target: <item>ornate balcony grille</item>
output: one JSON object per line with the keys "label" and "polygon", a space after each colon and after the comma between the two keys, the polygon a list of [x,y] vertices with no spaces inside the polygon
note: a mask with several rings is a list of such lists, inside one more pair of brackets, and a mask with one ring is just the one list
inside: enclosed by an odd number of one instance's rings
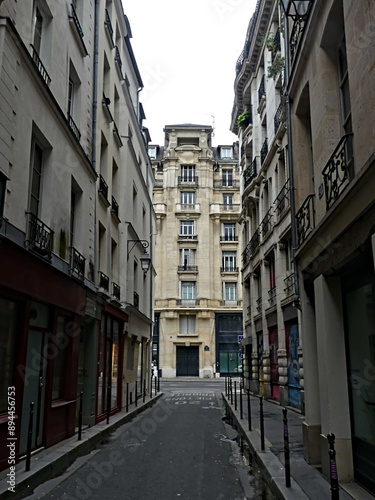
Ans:
{"label": "ornate balcony grille", "polygon": [[78,127],[74,121],[71,115],[69,113],[67,114],[68,118],[69,125],[73,133],[78,141],[80,141],[81,135],[81,134]]}
{"label": "ornate balcony grille", "polygon": [[281,116],[282,118],[283,105],[283,101],[281,101],[275,114],[274,119],[274,125],[275,135],[282,121]]}
{"label": "ornate balcony grille", "polygon": [[260,243],[260,228],[258,227],[256,231],[254,233],[250,241],[250,251],[251,255],[255,254],[258,249],[259,249]]}
{"label": "ornate balcony grille", "polygon": [[78,32],[81,38],[85,37],[84,36],[84,33],[78,18],[74,4],[71,4],[71,16],[74,22]]}
{"label": "ornate balcony grille", "polygon": [[292,273],[287,276],[284,280],[284,284],[285,286],[284,291],[287,296],[291,295],[294,293],[295,287],[295,275],[293,271]]}
{"label": "ornate balcony grille", "polygon": [[273,207],[271,207],[267,212],[261,223],[261,225],[262,235],[263,239],[271,232],[272,228]]}
{"label": "ornate balcony grille", "polygon": [[246,188],[252,181],[257,175],[258,170],[257,165],[257,157],[255,157],[252,162],[245,170],[243,176],[244,174],[244,187]]}
{"label": "ornate balcony grille", "polygon": [[224,236],[220,236],[220,241],[223,242],[237,242],[238,240],[238,236],[234,235],[228,235]]}
{"label": "ornate balcony grille", "polygon": [[47,86],[51,83],[51,79],[38,54],[34,46],[32,45],[31,44],[32,52],[32,58],[42,78]]}
{"label": "ornate balcony grille", "polygon": [[256,309],[258,313],[260,313],[262,309],[262,299],[261,297],[256,300]]}
{"label": "ornate balcony grille", "polygon": [[297,52],[304,33],[306,24],[310,14],[311,9],[313,2],[309,2],[308,7],[306,13],[302,16],[295,16],[293,20],[293,24],[291,32],[289,44],[290,48],[290,54],[291,64],[293,64],[294,58]]}
{"label": "ornate balcony grille", "polygon": [[265,78],[263,74],[258,90],[258,103],[260,104],[262,100],[263,96],[265,96]]}
{"label": "ornate balcony grille", "polygon": [[220,268],[221,273],[226,273],[228,272],[233,273],[237,273],[239,272],[239,268],[237,267],[228,265]]}
{"label": "ornate balcony grille", "polygon": [[80,252],[73,247],[71,247],[70,250],[70,271],[72,275],[81,280],[83,280],[85,275],[85,262],[86,260]]}
{"label": "ornate balcony grille", "polygon": [[111,40],[113,40],[113,29],[111,21],[108,10],[106,8],[105,11],[105,25],[107,29]]}
{"label": "ornate balcony grille", "polygon": [[275,209],[277,217],[278,218],[283,214],[285,210],[289,209],[290,205],[290,197],[289,180],[287,180],[287,181],[282,188],[275,200]]}
{"label": "ornate balcony grille", "polygon": [[250,246],[250,241],[246,246],[242,254],[242,263],[243,267],[246,267],[250,260],[251,255]]}
{"label": "ornate balcony grille", "polygon": [[297,238],[297,245],[298,247],[304,242],[315,226],[314,196],[315,195],[309,195],[304,202],[301,207],[296,214]]}
{"label": "ornate balcony grille", "polygon": [[260,155],[261,160],[261,164],[263,164],[268,153],[268,142],[266,137],[264,141],[264,142],[261,148]]}
{"label": "ornate balcony grille", "polygon": [[108,186],[104,179],[102,175],[100,175],[99,178],[99,193],[103,195],[103,196],[107,201],[108,197]]}
{"label": "ornate balcony grille", "polygon": [[269,295],[268,301],[270,306],[273,306],[276,302],[276,286],[268,291],[268,297]]}
{"label": "ornate balcony grille", "polygon": [[111,206],[111,211],[118,219],[119,215],[119,206],[115,198],[112,195]]}
{"label": "ornate balcony grille", "polygon": [[119,50],[117,46],[115,46],[115,63],[116,63],[119,70],[122,75],[122,62]]}
{"label": "ornate balcony grille", "polygon": [[184,272],[197,273],[198,271],[198,266],[194,265],[179,265],[178,268],[178,272]]}
{"label": "ornate balcony grille", "polygon": [[324,181],[326,204],[326,209],[328,210],[340,196],[352,179],[354,175],[352,134],[346,134],[341,139],[325,167],[322,172]]}
{"label": "ornate balcony grille", "polygon": [[113,282],[112,285],[112,295],[118,300],[120,300],[121,292],[120,286]]}
{"label": "ornate balcony grille", "polygon": [[133,297],[133,306],[137,309],[139,309],[139,294],[136,292],[134,292]]}
{"label": "ornate balcony grille", "polygon": [[109,277],[105,274],[103,272],[99,272],[99,287],[105,289],[103,290],[109,291]]}
{"label": "ornate balcony grille", "polygon": [[248,54],[251,42],[253,38],[256,26],[260,8],[261,0],[258,0],[255,11],[252,18],[251,19],[251,24],[248,37],[245,44],[243,49],[237,61],[236,66],[236,75],[239,73],[242,68],[244,60],[245,60]]}
{"label": "ornate balcony grille", "polygon": [[33,214],[29,212],[26,213],[27,219],[27,238],[26,242],[25,242],[29,249],[50,260],[52,256],[53,237],[54,233],[51,229]]}

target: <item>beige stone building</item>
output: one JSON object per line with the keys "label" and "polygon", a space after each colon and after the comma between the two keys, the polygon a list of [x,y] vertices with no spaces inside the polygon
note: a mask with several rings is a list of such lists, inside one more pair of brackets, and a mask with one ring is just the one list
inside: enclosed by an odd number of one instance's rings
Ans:
{"label": "beige stone building", "polygon": [[237,144],[212,147],[213,130],[210,126],[190,124],[165,126],[165,143],[163,147],[155,145],[149,147],[149,155],[152,160],[155,176],[154,203],[157,220],[157,234],[155,252],[155,266],[157,275],[155,282],[155,325],[153,341],[153,358],[157,363],[163,377],[187,376],[214,377],[240,373],[242,364],[238,341],[238,337],[242,335],[242,299],[239,263],[241,239],[238,221],[240,209],[238,158]]}

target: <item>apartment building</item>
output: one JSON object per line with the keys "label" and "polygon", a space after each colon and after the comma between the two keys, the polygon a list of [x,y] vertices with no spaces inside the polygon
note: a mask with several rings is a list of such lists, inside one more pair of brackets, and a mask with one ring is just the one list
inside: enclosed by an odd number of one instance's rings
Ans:
{"label": "apartment building", "polygon": [[239,230],[240,200],[237,143],[212,147],[213,130],[210,126],[194,124],[178,124],[165,126],[165,146],[149,145],[149,153],[155,174],[154,203],[157,221],[157,236],[155,248],[155,327],[153,341],[153,359],[161,370],[162,377],[193,376],[208,378],[241,373],[243,363],[238,339],[242,336],[242,296],[239,266],[239,257],[241,237]]}
{"label": "apartment building", "polygon": [[[32,450],[50,446],[75,433],[80,396],[82,392],[84,425],[92,425],[119,410],[125,403],[124,385],[128,384],[134,400],[136,383],[140,393],[143,381],[149,379],[149,357],[152,318],[152,242],[149,238],[153,231],[152,173],[147,154],[148,131],[141,126],[144,113],[138,98],[142,84],[130,42],[131,30],[119,0],[109,2],[40,0],[33,2],[16,2],[5,0],[0,4],[0,88],[1,130],[0,153],[0,286],[1,384],[0,433],[4,441],[7,430],[7,387],[14,387],[18,459],[26,453],[30,412],[33,408]],[[1,448],[0,467],[7,467],[6,450]],[[131,212],[128,205],[135,190],[139,193]],[[151,269],[147,274],[135,270],[145,262]],[[146,241],[150,251],[146,252],[141,241]],[[140,298],[135,305],[135,290]]]}
{"label": "apartment building", "polygon": [[[298,335],[293,346],[286,325],[278,345],[280,398],[286,368],[290,368],[291,356],[287,354],[285,363],[283,355],[294,350],[295,372],[300,384],[301,408],[305,414],[303,425],[305,459],[320,468],[328,478],[330,473],[327,434],[334,433],[338,479],[344,488],[361,490],[361,486],[375,494],[374,471],[375,430],[374,397],[375,336],[374,267],[375,256],[374,215],[374,106],[375,100],[373,31],[375,16],[374,3],[334,0],[283,1],[279,3],[260,0],[248,29],[245,46],[237,65],[236,94],[232,118],[232,129],[237,130],[246,156],[248,137],[258,138],[256,125],[262,117],[261,91],[254,111],[255,92],[262,76],[262,64],[259,58],[262,52],[264,72],[267,68],[267,57],[286,65],[279,78],[274,67],[265,82],[266,107],[275,84],[281,83],[281,119],[286,121],[287,134],[275,132],[277,138],[273,150],[268,134],[269,166],[277,159],[277,170],[285,162],[287,187],[283,196],[274,198],[274,221],[279,219],[281,198],[285,200],[283,207],[290,206],[290,215],[286,216],[275,241],[276,263],[276,294],[281,293],[282,325],[291,320]],[[255,313],[252,309],[258,297],[267,298],[263,285],[257,289],[256,265],[267,245],[263,231],[265,219],[261,217],[260,238],[256,235],[256,226],[251,226],[253,218],[248,221],[250,229],[244,240],[244,281],[250,271],[250,282],[244,289],[244,306],[250,306],[246,333],[252,337],[253,371],[260,363]],[[243,206],[245,230],[249,211],[261,209],[263,190],[271,184],[267,156],[259,170],[265,174],[256,187],[258,171],[242,163]],[[269,341],[263,343],[263,377],[266,385],[269,370],[264,358],[272,343],[269,329]],[[259,273],[262,279],[265,275],[272,296],[271,271]],[[252,117],[253,123],[246,126],[243,122],[245,112]],[[280,28],[281,45],[274,36]],[[260,29],[266,34],[263,38],[256,38]],[[257,391],[256,378],[249,384]],[[290,302],[286,318],[285,301]],[[262,311],[262,319],[267,318],[267,311]],[[276,100],[272,111],[279,109]],[[292,311],[296,305],[300,312]]]}

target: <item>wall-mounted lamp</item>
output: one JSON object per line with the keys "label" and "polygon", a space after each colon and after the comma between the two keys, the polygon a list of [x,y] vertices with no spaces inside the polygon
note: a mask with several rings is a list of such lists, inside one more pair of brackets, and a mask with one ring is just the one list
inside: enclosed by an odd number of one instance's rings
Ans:
{"label": "wall-mounted lamp", "polygon": [[308,16],[314,0],[279,0],[286,16],[289,16],[293,18],[303,18],[306,16]]}
{"label": "wall-mounted lamp", "polygon": [[[142,240],[138,239],[136,240],[128,240],[127,243],[127,260],[129,260],[129,257],[130,253],[136,244],[139,243],[141,244],[143,248],[143,252],[140,257],[141,267],[145,274],[146,273],[147,273],[150,267],[151,263],[151,259],[150,254],[147,253],[145,249],[149,247],[149,242],[146,240]],[[133,244],[130,249],[129,247],[129,243],[133,243]]]}

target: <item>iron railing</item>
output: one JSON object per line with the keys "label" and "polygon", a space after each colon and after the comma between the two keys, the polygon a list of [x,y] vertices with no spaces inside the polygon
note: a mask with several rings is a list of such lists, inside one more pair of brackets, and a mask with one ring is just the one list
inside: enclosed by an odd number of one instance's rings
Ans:
{"label": "iron railing", "polygon": [[274,125],[275,135],[279,127],[282,122],[283,103],[282,99],[276,111],[274,118]]}
{"label": "iron railing", "polygon": [[291,274],[287,275],[287,276],[284,280],[284,284],[285,286],[284,291],[287,296],[288,296],[294,293],[295,287],[295,275],[293,271]]}
{"label": "iron railing", "polygon": [[196,241],[198,240],[198,236],[196,234],[192,235],[183,234],[179,234],[178,238],[181,240],[189,240]]}
{"label": "iron railing", "polygon": [[80,131],[78,127],[74,121],[70,113],[67,113],[69,125],[74,135],[78,141],[80,141],[81,135]]}
{"label": "iron railing", "polygon": [[99,192],[107,201],[108,199],[108,186],[104,179],[102,175],[100,173],[99,178]]}
{"label": "iron railing", "polygon": [[243,63],[249,51],[250,45],[254,35],[256,27],[258,17],[260,9],[260,5],[262,0],[258,0],[254,13],[250,21],[251,25],[250,27],[248,36],[243,49],[236,63],[236,75],[238,75],[243,65]]}
{"label": "iron railing", "polygon": [[198,271],[198,266],[196,265],[179,265],[178,267],[178,271],[181,272],[186,272],[197,273]]}
{"label": "iron railing", "polygon": [[111,211],[118,219],[119,217],[119,206],[114,196],[112,196],[111,203]]}
{"label": "iron railing", "polygon": [[296,217],[297,241],[298,248],[306,239],[313,230],[315,226],[314,196],[315,195],[309,195],[304,202],[296,214],[295,219]]}
{"label": "iron railing", "polygon": [[112,295],[118,300],[120,300],[121,293],[121,289],[119,285],[114,282],[112,282]]}
{"label": "iron railing", "polygon": [[225,236],[220,236],[220,241],[222,242],[224,241],[229,242],[238,241],[238,236],[234,235],[223,235]]}
{"label": "iron railing", "polygon": [[198,177],[196,176],[178,176],[178,185],[185,185],[198,186]]}
{"label": "iron railing", "polygon": [[266,214],[261,223],[262,237],[264,239],[271,232],[272,228],[273,207],[270,207]]}
{"label": "iron railing", "polygon": [[263,74],[258,90],[258,103],[260,104],[262,100],[262,99],[265,95],[265,77]]}
{"label": "iron railing", "polygon": [[276,287],[274,287],[268,291],[268,297],[269,295],[268,301],[270,306],[274,305],[276,302]]}
{"label": "iron railing", "polygon": [[275,209],[278,220],[282,214],[283,214],[285,210],[289,209],[290,205],[290,196],[289,179],[288,179],[282,188],[280,192],[276,198],[274,203],[275,205]]}
{"label": "iron railing", "polygon": [[85,262],[86,260],[84,256],[76,249],[74,247],[70,247],[70,271],[72,275],[81,280],[83,280],[85,275]]}
{"label": "iron railing", "polygon": [[221,267],[220,270],[221,273],[237,273],[239,272],[239,268],[234,266],[226,265],[228,266]]}
{"label": "iron railing", "polygon": [[31,45],[32,53],[32,58],[43,80],[46,84],[48,87],[49,83],[50,85],[51,79],[46,69],[41,60],[37,51],[33,45]]}
{"label": "iron railing", "polygon": [[40,255],[47,258],[47,259],[51,259],[52,255],[53,237],[54,231],[50,228],[31,212],[26,212],[27,220],[27,235],[26,244],[30,250],[32,250],[36,252]]}
{"label": "iron railing", "polygon": [[256,309],[258,313],[260,313],[262,309],[262,299],[261,297],[256,300]]}
{"label": "iron railing", "polygon": [[259,157],[255,157],[252,162],[245,170],[243,174],[244,176],[244,187],[246,188],[252,181],[257,175],[258,171],[257,164],[257,158]]}
{"label": "iron railing", "polygon": [[71,5],[71,17],[73,20],[75,24],[77,30],[81,38],[83,39],[84,35],[84,33],[78,18],[75,7],[72,3]]}
{"label": "iron railing", "polygon": [[104,273],[100,271],[99,272],[99,287],[105,289],[103,290],[109,291],[109,277]]}
{"label": "iron railing", "polygon": [[268,153],[268,141],[266,137],[261,148],[260,155],[261,160],[261,164],[263,164]]}
{"label": "iron railing", "polygon": [[113,33],[114,33],[111,21],[108,10],[106,8],[105,10],[105,25],[107,29],[111,40],[113,41]]}
{"label": "iron railing", "polygon": [[116,63],[119,70],[122,75],[122,62],[119,50],[117,46],[115,46],[115,63]]}

